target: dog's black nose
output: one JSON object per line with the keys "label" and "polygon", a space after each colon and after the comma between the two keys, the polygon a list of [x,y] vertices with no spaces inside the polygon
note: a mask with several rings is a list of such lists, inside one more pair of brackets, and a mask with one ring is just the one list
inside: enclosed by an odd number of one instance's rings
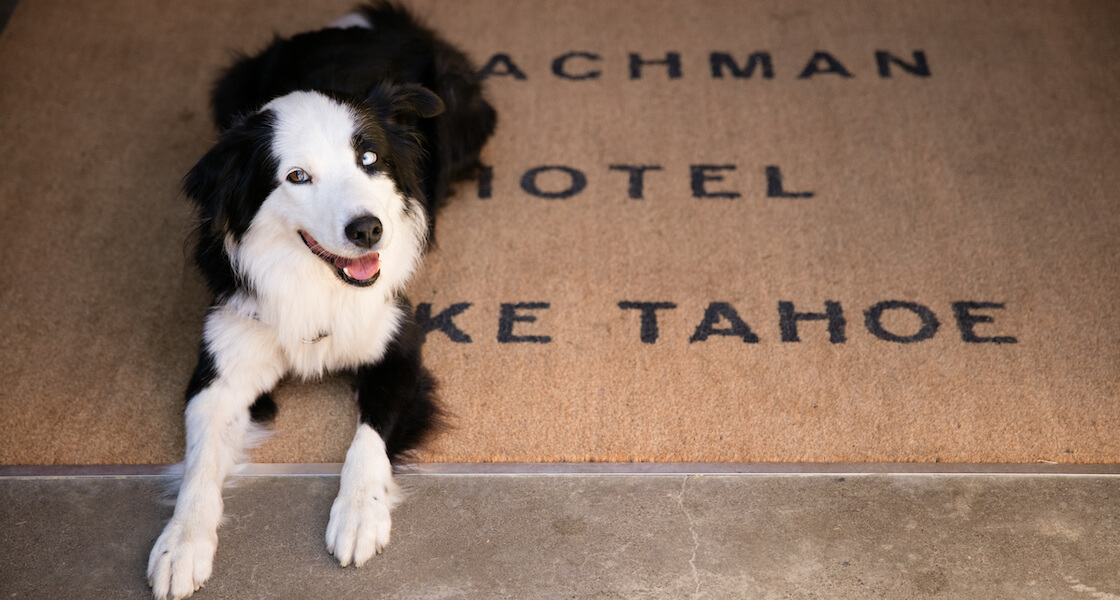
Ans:
{"label": "dog's black nose", "polygon": [[348,224],[345,229],[346,236],[350,241],[359,246],[365,248],[372,248],[381,238],[383,229],[381,221],[378,218],[371,215],[367,215],[355,219]]}

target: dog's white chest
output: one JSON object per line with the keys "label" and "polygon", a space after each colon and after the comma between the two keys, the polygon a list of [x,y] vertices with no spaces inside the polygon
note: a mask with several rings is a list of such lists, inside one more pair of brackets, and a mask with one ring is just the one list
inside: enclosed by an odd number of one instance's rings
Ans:
{"label": "dog's white chest", "polygon": [[255,330],[257,339],[268,340],[267,349],[295,375],[306,378],[318,377],[327,372],[355,367],[379,361],[399,328],[404,314],[402,309],[374,290],[342,290],[342,294],[288,294],[278,298],[262,299],[241,296],[226,306],[240,316],[241,325]]}
{"label": "dog's white chest", "polygon": [[375,362],[383,356],[386,348],[397,332],[402,315],[401,310],[395,306],[379,302],[367,302],[339,307],[329,314],[308,316],[303,322],[280,323],[278,335],[293,371],[303,377],[317,377],[326,371],[355,367],[361,364]]}

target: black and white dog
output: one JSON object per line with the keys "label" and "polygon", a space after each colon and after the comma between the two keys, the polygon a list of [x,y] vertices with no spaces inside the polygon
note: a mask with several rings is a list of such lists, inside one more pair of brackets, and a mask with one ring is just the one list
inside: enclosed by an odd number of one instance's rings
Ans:
{"label": "black and white dog", "polygon": [[200,214],[195,258],[215,299],[205,321],[198,364],[187,389],[186,450],[181,484],[173,516],[149,555],[148,576],[156,599],[189,597],[210,577],[223,508],[222,483],[242,459],[257,426],[277,411],[269,393],[285,375],[312,378],[345,371],[354,374],[361,419],[343,466],[339,493],[331,509],[325,544],[342,566],[361,566],[390,541],[390,511],[400,499],[390,462],[418,445],[440,420],[433,379],[421,364],[419,332],[402,292],[427,247],[437,205],[448,196],[451,184],[477,169],[479,151],[495,127],[496,113],[483,97],[476,71],[466,56],[422,26],[402,8],[384,2],[364,7],[327,29],[275,41],[260,55],[240,58],[219,80],[211,97],[221,139],[185,177],[184,189]]}

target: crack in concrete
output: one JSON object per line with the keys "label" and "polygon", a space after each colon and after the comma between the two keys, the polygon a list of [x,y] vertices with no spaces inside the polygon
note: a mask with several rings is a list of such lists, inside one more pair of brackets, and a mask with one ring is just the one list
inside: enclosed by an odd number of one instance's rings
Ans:
{"label": "crack in concrete", "polygon": [[684,507],[683,502],[684,494],[689,479],[696,476],[687,476],[683,479],[681,488],[678,494],[678,507],[687,519],[689,526],[689,531],[693,539],[694,543],[689,563],[696,586],[693,597],[700,595],[701,582],[696,564],[696,557],[700,542],[699,537],[695,529],[692,517],[688,510]]}

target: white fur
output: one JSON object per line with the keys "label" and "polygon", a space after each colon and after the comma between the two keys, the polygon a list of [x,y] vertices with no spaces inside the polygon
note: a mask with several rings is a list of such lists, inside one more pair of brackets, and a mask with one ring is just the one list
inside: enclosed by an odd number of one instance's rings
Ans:
{"label": "white fur", "polygon": [[[173,516],[150,554],[148,574],[156,599],[185,598],[197,590],[210,576],[223,507],[221,489],[251,441],[252,426],[248,409],[260,394],[268,392],[289,372],[305,378],[321,376],[327,370],[350,368],[380,360],[404,316],[393,300],[417,268],[428,227],[422,209],[405,210],[406,200],[386,175],[368,175],[357,166],[351,142],[358,121],[350,108],[313,92],[298,92],[275,100],[265,107],[277,114],[273,151],[279,162],[277,189],[266,199],[239,243],[229,237],[225,246],[235,268],[249,283],[253,293],[238,292],[213,309],[207,317],[202,340],[215,359],[217,377],[191,400],[186,411],[186,450],[181,487]],[[389,542],[390,510],[399,499],[383,441],[369,426],[360,425],[348,453],[327,533],[327,544],[342,566],[362,564]],[[297,231],[307,231],[330,253],[355,258],[369,250],[354,247],[344,235],[345,224],[365,213],[381,219],[385,233],[373,249],[380,254],[381,272],[377,283],[364,289],[341,282],[329,266],[306,247]],[[311,184],[293,185],[283,179],[292,168],[304,169],[313,179]]]}
{"label": "white fur", "polygon": [[329,28],[344,29],[358,27],[368,29],[373,29],[372,25],[364,15],[359,13],[349,13],[330,24]]}
{"label": "white fur", "polygon": [[392,477],[392,469],[381,437],[368,425],[360,424],[346,457],[341,477],[339,493],[332,506],[326,534],[326,546],[343,567],[353,564],[359,568],[374,555],[380,553],[390,540],[391,520],[389,511],[400,502],[400,490]]}
{"label": "white fur", "polygon": [[224,480],[234,469],[248,443],[251,426],[248,408],[260,394],[272,388],[284,373],[269,331],[261,324],[226,307],[219,307],[208,316],[204,330],[204,339],[214,356],[219,373],[215,381],[192,398],[186,409],[186,453],[183,469],[183,479],[173,516],[151,551],[148,568],[149,582],[156,598],[184,598],[197,590],[210,576],[223,507],[221,490]]}

